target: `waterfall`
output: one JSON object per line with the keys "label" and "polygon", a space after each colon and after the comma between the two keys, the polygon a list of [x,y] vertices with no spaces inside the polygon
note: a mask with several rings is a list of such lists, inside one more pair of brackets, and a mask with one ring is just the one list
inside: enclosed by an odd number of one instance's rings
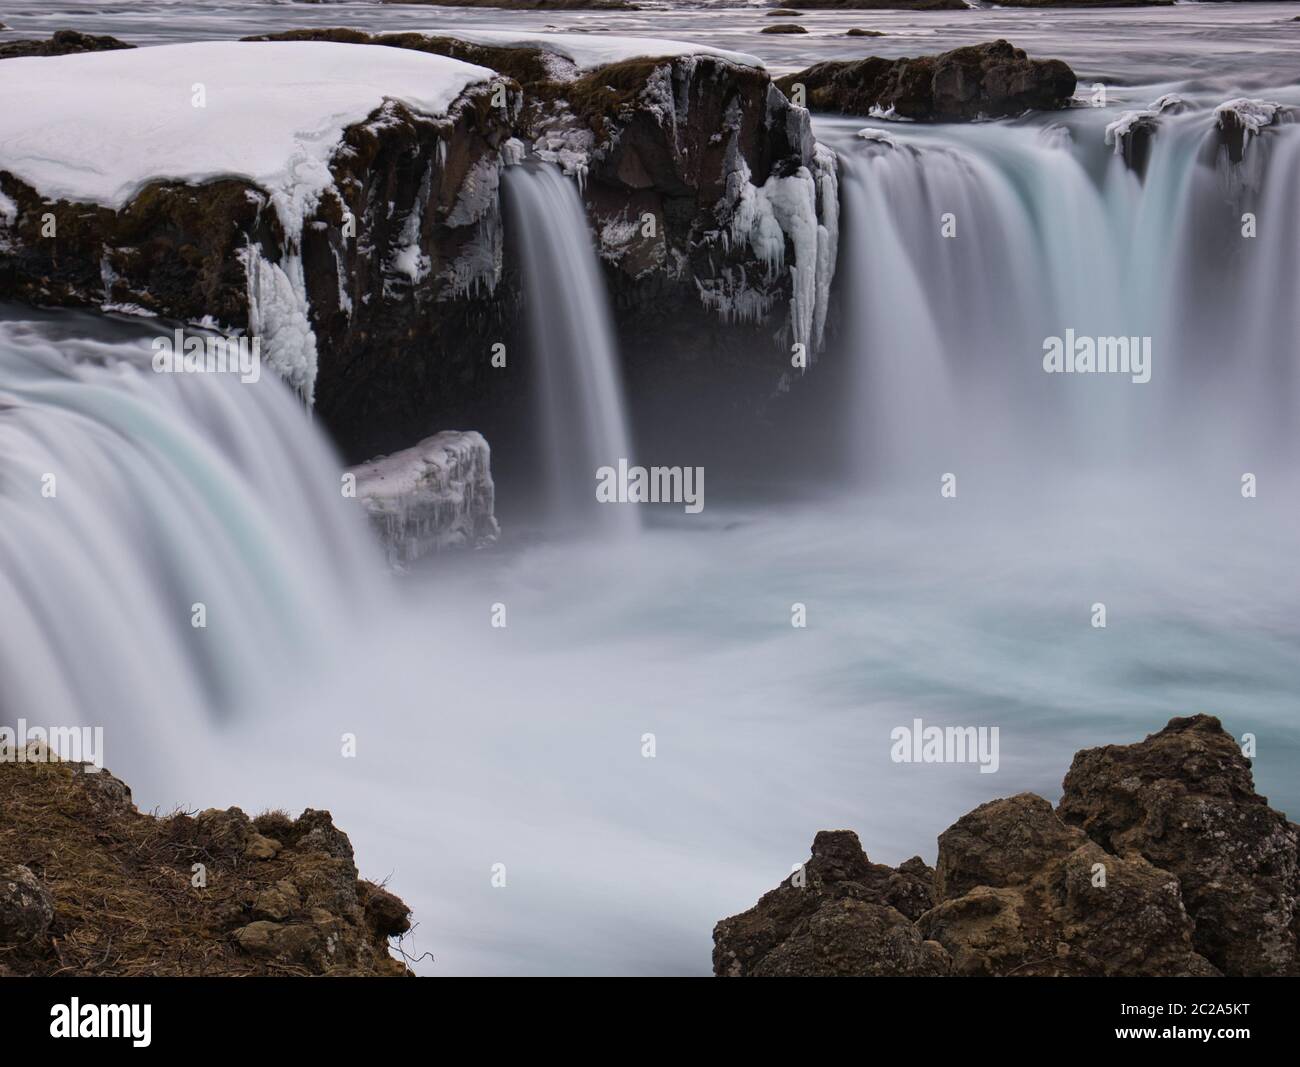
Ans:
{"label": "waterfall", "polygon": [[541,419],[551,509],[565,525],[595,525],[606,531],[629,531],[639,525],[634,506],[596,503],[596,471],[603,466],[617,467],[620,459],[632,460],[630,438],[624,406],[622,380],[606,294],[581,198],[574,184],[551,164],[527,164],[506,168],[504,175],[510,220],[519,236],[529,338],[538,364],[533,368]]}
{"label": "waterfall", "polygon": [[[1086,467],[1108,470],[1149,460],[1251,470],[1296,447],[1297,254],[1300,224],[1293,191],[1300,176],[1300,126],[1281,122],[1248,139],[1244,159],[1231,161],[1211,108],[1160,114],[1142,177],[1106,141],[1105,125],[1115,113],[1088,109],[1016,123],[962,127],[876,127],[850,136],[843,121],[821,124],[841,152],[844,223],[846,350],[855,362],[852,414],[856,468],[872,483],[935,474],[980,460],[984,471],[1016,465],[1063,471]],[[1151,338],[1151,382],[1141,385],[1119,374],[1047,374],[1043,369],[1044,342],[1071,329],[1077,336]],[[1258,217],[1257,236],[1242,236],[1244,213]]]}
{"label": "waterfall", "polygon": [[158,753],[189,750],[219,722],[236,720],[257,697],[309,674],[345,639],[351,625],[381,604],[382,568],[356,503],[341,493],[341,464],[289,391],[273,374],[249,385],[230,374],[152,374],[147,328],[119,327],[69,311],[44,321],[27,311],[0,321],[0,606],[7,636],[0,644],[0,720],[108,727],[110,766],[123,772],[144,765],[156,781]]}

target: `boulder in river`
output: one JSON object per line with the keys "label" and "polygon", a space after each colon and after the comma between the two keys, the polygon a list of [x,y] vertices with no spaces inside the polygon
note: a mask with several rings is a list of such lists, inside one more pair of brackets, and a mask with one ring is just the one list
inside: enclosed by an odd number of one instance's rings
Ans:
{"label": "boulder in river", "polygon": [[789,95],[797,84],[803,86],[805,103],[811,110],[863,115],[877,114],[921,122],[959,121],[1014,116],[1029,110],[1051,110],[1066,107],[1076,88],[1076,75],[1062,60],[1034,60],[1004,39],[988,43],[966,46],[937,55],[892,60],[874,56],[854,61],[828,61],[778,79],[777,85]]}

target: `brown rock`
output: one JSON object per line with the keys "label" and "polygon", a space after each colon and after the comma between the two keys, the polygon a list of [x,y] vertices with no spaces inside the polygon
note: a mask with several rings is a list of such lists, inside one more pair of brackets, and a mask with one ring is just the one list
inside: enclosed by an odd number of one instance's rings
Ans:
{"label": "brown rock", "polygon": [[[844,830],[819,832],[814,839],[811,859],[748,911],[719,922],[714,931],[714,973],[729,976],[788,973],[801,961],[820,960],[817,967],[862,967],[861,973],[904,973],[907,967],[918,973],[938,973],[935,954],[920,947],[921,937],[906,936],[904,944],[895,928],[899,923],[907,925],[933,902],[932,873],[917,857],[896,870],[868,861],[855,832]],[[869,955],[863,938],[871,931],[895,931],[878,956]],[[834,929],[840,925],[856,947],[841,955],[828,946]],[[784,949],[769,963],[766,959],[792,938],[800,940],[800,946]],[[838,907],[845,901],[873,906],[867,909]]]}
{"label": "brown rock", "polygon": [[1297,857],[1297,828],[1255,792],[1250,767],[1239,746],[1213,716],[1174,718],[1164,729],[1136,744],[1084,750],[1076,755],[1064,782],[1060,815],[1110,853],[1141,857],[1176,876],[1195,926],[1194,941],[1198,951],[1228,975],[1297,974],[1297,898],[1300,894],[1300,864]]}

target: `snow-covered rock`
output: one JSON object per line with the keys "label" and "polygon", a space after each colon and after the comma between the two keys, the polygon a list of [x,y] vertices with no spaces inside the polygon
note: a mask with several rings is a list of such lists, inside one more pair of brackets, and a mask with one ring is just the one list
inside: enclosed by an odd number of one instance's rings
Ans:
{"label": "snow-covered rock", "polygon": [[[63,203],[83,217],[93,212],[75,205],[93,205],[97,221],[139,213],[145,190],[163,185],[208,190],[234,180],[251,186],[248,200],[257,206],[240,246],[229,251],[245,272],[245,301],[229,325],[259,334],[270,365],[310,403],[318,374],[317,337],[309,318],[310,296],[303,263],[304,230],[328,196],[338,201],[337,166],[347,131],[397,101],[416,116],[442,119],[467,90],[497,77],[493,71],[442,56],[404,50],[320,42],[247,43],[224,41],[7,60],[0,64],[0,167],[42,203]],[[146,283],[141,294],[130,293],[134,274],[122,261],[141,236],[136,228],[124,241],[107,241],[99,256],[100,276],[125,291],[104,293],[104,304],[130,303],[183,318],[222,309],[149,307],[157,289]],[[388,258],[389,267],[418,282],[428,266],[409,240]],[[6,230],[16,215],[15,196],[2,190]],[[228,217],[210,224],[228,229],[240,220]],[[275,218],[261,218],[263,205]],[[340,305],[352,294],[340,291]],[[211,214],[206,203],[196,214]]]}
{"label": "snow-covered rock", "polygon": [[356,477],[356,493],[386,548],[391,563],[408,564],[428,554],[452,547],[478,546],[494,540],[500,531],[494,515],[494,486],[490,469],[490,449],[485,439],[477,432],[444,431],[424,440],[416,446],[360,464],[349,471]]}

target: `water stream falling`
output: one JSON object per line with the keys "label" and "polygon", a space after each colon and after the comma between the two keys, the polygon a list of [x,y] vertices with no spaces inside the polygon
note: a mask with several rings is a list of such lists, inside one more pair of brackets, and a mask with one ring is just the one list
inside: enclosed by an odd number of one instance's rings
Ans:
{"label": "water stream falling", "polygon": [[560,522],[572,526],[596,526],[607,531],[629,531],[638,525],[634,506],[596,503],[596,470],[631,459],[631,443],[624,406],[623,387],[608,304],[584,208],[575,184],[551,164],[527,164],[507,168],[503,174],[510,221],[518,236],[527,305],[528,338],[539,361],[534,369],[550,488],[547,503]]}
{"label": "water stream falling", "polygon": [[[1290,463],[1300,446],[1295,358],[1300,293],[1295,270],[1300,234],[1294,190],[1300,178],[1300,125],[1283,121],[1248,139],[1243,160],[1231,162],[1210,106],[1160,116],[1144,177],[1136,175],[1106,141],[1105,126],[1116,114],[1086,109],[1022,122],[960,128],[824,122],[824,132],[841,151],[848,353],[857,362],[853,449],[864,477],[878,484],[963,466],[1121,472],[1147,460],[1214,475]],[[1143,385],[1117,374],[1051,375],[1043,370],[1044,342],[1071,329],[1077,336],[1151,338],[1151,380]],[[1257,220],[1255,236],[1242,236],[1247,212]]]}
{"label": "water stream falling", "polygon": [[[356,506],[340,493],[339,462],[306,415],[277,380],[243,384],[231,375],[152,374],[146,328],[107,324],[88,315],[41,316],[14,310],[0,325],[0,609],[6,639],[0,643],[0,720],[106,726],[124,773],[139,754],[184,748],[222,719],[238,717],[273,684],[316,668],[350,617],[363,618],[382,601],[381,567]],[[193,626],[195,605],[203,605],[203,627]]]}

